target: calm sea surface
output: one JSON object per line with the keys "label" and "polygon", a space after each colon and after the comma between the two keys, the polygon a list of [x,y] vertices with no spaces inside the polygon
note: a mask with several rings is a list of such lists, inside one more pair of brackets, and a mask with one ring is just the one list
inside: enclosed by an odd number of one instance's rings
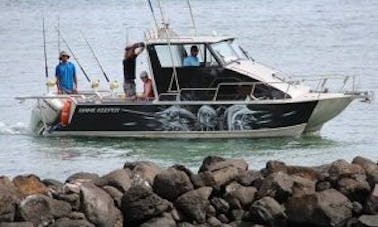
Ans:
{"label": "calm sea surface", "polygon": [[[42,14],[46,20],[49,74],[52,78],[58,54],[58,40],[55,28],[59,20],[62,34],[76,54],[91,79],[100,79],[105,89],[106,83],[81,34],[83,32],[95,50],[109,77],[122,82],[122,55],[126,41],[141,41],[144,32],[154,24],[146,0],[90,0],[60,1],[0,0],[0,175],[14,176],[26,173],[34,173],[42,177],[49,177],[63,180],[74,172],[87,171],[102,174],[122,166],[125,161],[150,160],[166,167],[179,162],[195,170],[206,155],[214,155],[246,159],[252,168],[262,168],[267,160],[277,159],[292,164],[315,165],[338,159],[350,160],[358,154],[378,161],[378,103],[366,104],[355,101],[340,115],[324,126],[320,135],[294,138],[247,140],[144,140],[91,138],[44,138],[31,136],[27,130],[32,102],[18,103],[14,96],[43,94],[46,90],[45,85],[42,31]],[[368,0],[317,0],[312,1],[292,0],[269,1],[247,0],[191,0],[197,26],[200,33],[234,35],[239,37],[239,42],[256,60],[301,77],[332,74],[345,75],[359,75],[358,88],[377,92],[378,82],[378,1]],[[165,16],[176,31],[182,34],[193,32],[186,0],[161,0]],[[82,74],[79,74],[79,89],[89,89],[89,85]],[[141,57],[137,71],[147,68],[147,61]]]}

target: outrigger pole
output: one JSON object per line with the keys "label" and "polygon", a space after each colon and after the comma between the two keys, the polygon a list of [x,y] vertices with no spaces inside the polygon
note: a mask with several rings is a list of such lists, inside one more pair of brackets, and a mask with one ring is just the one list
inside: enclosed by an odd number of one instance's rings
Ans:
{"label": "outrigger pole", "polygon": [[159,27],[158,26],[157,20],[154,12],[152,4],[150,0],[147,0],[150,8],[150,10],[152,14],[154,21],[157,31],[158,31]]}
{"label": "outrigger pole", "polygon": [[[74,53],[64,38],[62,34],[61,33],[61,38],[62,40],[65,44],[67,48],[72,55],[75,60],[77,63],[79,67],[85,76],[88,82],[92,82],[91,81],[87,74],[79,62],[77,57],[76,57]],[[59,31],[60,31],[57,27],[56,29]]]}
{"label": "outrigger pole", "polygon": [[95,53],[93,49],[86,38],[83,32],[81,31],[80,31],[89,49],[90,49],[93,56],[98,64],[98,65],[102,72],[107,82],[111,82],[110,81],[107,76],[100,62]]}
{"label": "outrigger pole", "polygon": [[192,22],[195,34],[196,35],[197,35],[197,31],[195,23],[193,14],[192,9],[190,2],[190,0],[187,0],[187,2],[189,9]]}
{"label": "outrigger pole", "polygon": [[48,71],[47,56],[46,43],[46,39],[45,24],[45,19],[43,15],[43,22],[42,20],[43,24],[42,22],[43,28],[43,38],[44,54],[45,70],[45,74],[47,80],[48,78]]}

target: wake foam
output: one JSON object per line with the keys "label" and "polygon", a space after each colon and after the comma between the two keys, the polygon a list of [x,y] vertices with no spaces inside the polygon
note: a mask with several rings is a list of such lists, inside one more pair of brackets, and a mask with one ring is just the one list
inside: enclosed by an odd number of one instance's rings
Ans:
{"label": "wake foam", "polygon": [[14,124],[11,124],[11,125],[4,122],[0,121],[0,134],[5,135],[17,135],[30,134],[30,130],[26,124],[22,122],[18,122]]}

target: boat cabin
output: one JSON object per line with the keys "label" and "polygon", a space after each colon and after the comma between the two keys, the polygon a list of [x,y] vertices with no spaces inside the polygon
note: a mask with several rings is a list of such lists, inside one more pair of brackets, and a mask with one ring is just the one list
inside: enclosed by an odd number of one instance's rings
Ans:
{"label": "boat cabin", "polygon": [[[227,65],[235,63],[239,65],[241,61],[252,61],[243,49],[239,46],[234,38],[213,36],[201,37],[196,36],[191,38],[180,37],[148,39],[146,43],[146,47],[152,71],[156,91],[160,101],[220,101],[239,100],[262,99],[274,99],[288,97],[284,92],[254,78],[247,73],[243,74],[227,68]],[[199,64],[190,66],[184,63],[186,57],[190,56],[192,47],[198,48],[197,60]]]}

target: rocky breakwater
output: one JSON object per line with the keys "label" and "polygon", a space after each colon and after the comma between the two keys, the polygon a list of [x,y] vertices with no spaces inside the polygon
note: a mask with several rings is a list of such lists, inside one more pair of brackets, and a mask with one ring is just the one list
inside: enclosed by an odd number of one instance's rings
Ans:
{"label": "rocky breakwater", "polygon": [[182,165],[177,165],[163,169],[151,162],[141,162],[127,163],[121,168],[102,176],[92,173],[75,173],[63,183],[50,179],[42,180],[34,175],[18,176],[11,180],[7,177],[0,177],[0,227],[59,226],[65,227],[100,226],[108,227],[121,226],[140,226],[144,227],[161,226],[167,227],[174,226],[188,227],[193,226],[346,226],[378,226],[378,165],[372,161],[358,156],[350,163],[343,160],[338,160],[332,163],[315,167],[291,166],[279,161],[269,161],[263,170],[250,170],[244,160],[223,158],[212,156],[204,159],[198,173],[194,173]]}

